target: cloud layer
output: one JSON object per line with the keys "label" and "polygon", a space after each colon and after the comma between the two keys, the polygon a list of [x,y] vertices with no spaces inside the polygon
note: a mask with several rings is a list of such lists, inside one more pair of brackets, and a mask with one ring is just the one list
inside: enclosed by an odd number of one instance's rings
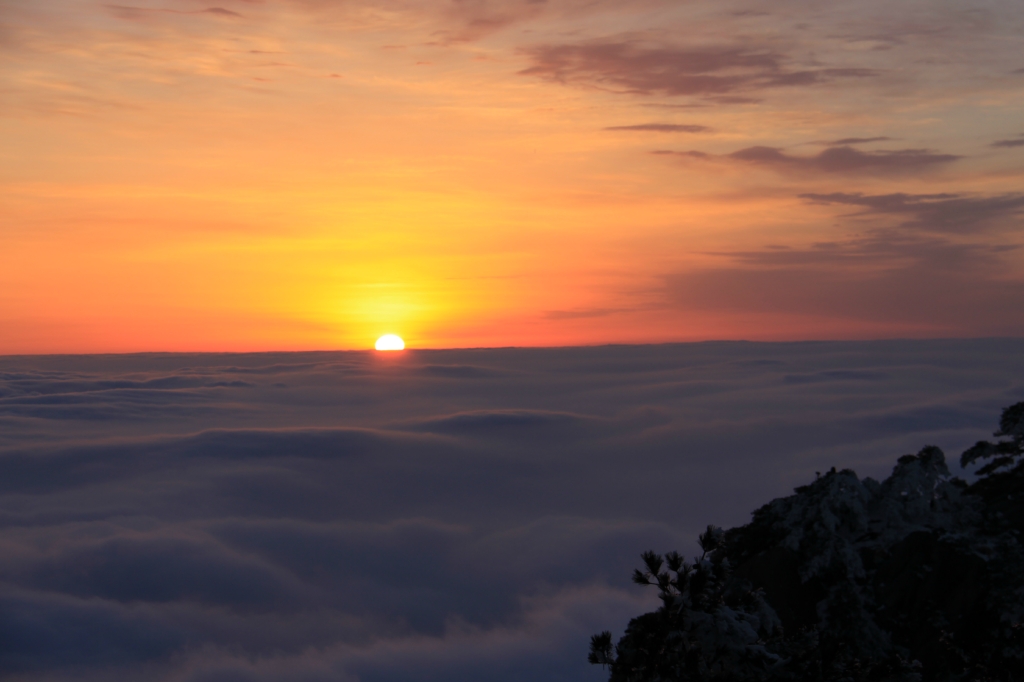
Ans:
{"label": "cloud layer", "polygon": [[784,56],[770,49],[724,46],[691,47],[651,45],[639,40],[621,39],[579,44],[544,45],[526,50],[532,64],[520,73],[563,83],[574,83],[608,88],[628,94],[683,96],[715,96],[792,86],[806,86],[842,78],[865,78],[875,75],[874,70],[861,68],[823,68],[805,69],[786,67]]}
{"label": "cloud layer", "polygon": [[672,155],[690,159],[723,161],[766,168],[778,171],[808,175],[821,173],[836,174],[905,174],[925,171],[957,161],[960,157],[950,154],[944,154],[922,149],[863,151],[847,145],[828,148],[814,155],[806,156],[789,154],[778,148],[763,146],[748,147],[725,155],[714,155],[699,151],[682,151],[658,150],[653,153],[660,155]]}
{"label": "cloud layer", "polygon": [[993,195],[899,193],[879,195],[841,192],[825,194],[807,193],[799,197],[813,205],[847,210],[836,217],[840,228],[830,239],[803,245],[772,245],[757,249],[717,252],[714,266],[666,275],[665,281],[667,307],[686,310],[731,311],[740,314],[782,314],[800,317],[830,317],[884,328],[898,325],[907,335],[986,334],[1018,336],[1024,333],[1024,324],[1016,311],[1024,296],[1024,283],[1015,271],[1024,198],[1016,193]]}
{"label": "cloud layer", "polygon": [[916,195],[901,193],[881,195],[867,195],[860,193],[833,193],[827,194],[807,193],[800,196],[812,202],[828,205],[842,205],[858,207],[863,210],[853,215],[891,216],[901,219],[899,225],[904,228],[928,232],[967,235],[990,231],[1015,231],[1019,229],[1024,211],[1024,194],[1014,193],[990,196],[976,196],[948,193]]}
{"label": "cloud layer", "polygon": [[400,357],[357,353],[0,357],[0,667],[10,680],[130,679],[175,682],[215,680],[512,680],[603,679],[584,660],[590,633],[621,627],[653,598],[627,581],[639,553],[647,549],[695,551],[694,536],[706,524],[738,525],[757,506],[833,465],[883,477],[899,455],[931,442],[955,453],[991,431],[998,408],[1024,397],[1024,345],[1019,341],[973,341],[759,344],[735,343],[520,350],[411,351]]}

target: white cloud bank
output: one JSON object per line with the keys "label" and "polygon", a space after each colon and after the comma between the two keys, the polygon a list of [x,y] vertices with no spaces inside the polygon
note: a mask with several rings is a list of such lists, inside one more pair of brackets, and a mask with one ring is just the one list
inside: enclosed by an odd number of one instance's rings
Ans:
{"label": "white cloud bank", "polygon": [[603,673],[585,662],[590,633],[621,629],[654,598],[627,581],[641,550],[694,550],[693,538],[705,524],[744,524],[751,510],[834,465],[883,478],[901,454],[935,443],[952,456],[993,430],[1000,408],[1024,398],[1024,340],[764,344],[732,343],[594,348],[415,351],[396,358],[356,352],[236,355],[163,355],[0,358],[0,669],[13,680],[126,679],[192,682],[211,680],[601,680]]}

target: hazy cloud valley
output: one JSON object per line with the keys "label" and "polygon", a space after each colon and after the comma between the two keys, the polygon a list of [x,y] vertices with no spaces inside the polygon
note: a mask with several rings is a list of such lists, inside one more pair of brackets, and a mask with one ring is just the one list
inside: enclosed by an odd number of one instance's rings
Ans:
{"label": "hazy cloud valley", "polygon": [[652,607],[654,596],[628,582],[642,550],[698,552],[693,540],[706,524],[743,525],[753,509],[834,466],[885,479],[898,456],[934,443],[954,460],[965,447],[990,434],[999,408],[1024,398],[1024,342],[1010,340],[768,344],[728,343],[547,349],[409,351],[399,356],[364,352],[0,357],[0,665],[9,679],[270,680],[601,680],[607,674],[585,662],[589,636]]}

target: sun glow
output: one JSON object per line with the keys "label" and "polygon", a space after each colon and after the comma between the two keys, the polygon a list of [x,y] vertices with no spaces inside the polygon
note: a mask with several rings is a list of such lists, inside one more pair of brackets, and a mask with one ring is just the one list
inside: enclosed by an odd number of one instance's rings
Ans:
{"label": "sun glow", "polygon": [[397,351],[404,350],[405,346],[404,340],[394,334],[386,334],[377,339],[375,346],[376,351]]}

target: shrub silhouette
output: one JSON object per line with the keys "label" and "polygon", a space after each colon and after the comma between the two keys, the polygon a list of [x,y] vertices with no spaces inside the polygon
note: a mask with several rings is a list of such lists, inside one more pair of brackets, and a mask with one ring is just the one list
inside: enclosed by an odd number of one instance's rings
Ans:
{"label": "shrub silhouette", "polygon": [[963,454],[962,466],[987,458],[972,486],[950,475],[941,449],[931,446],[899,458],[891,476],[881,483],[846,470],[834,470],[755,511],[751,523],[727,531],[711,526],[698,538],[703,553],[690,564],[675,552],[663,556],[647,551],[633,581],[657,588],[662,606],[632,620],[615,646],[610,631],[592,637],[589,661],[609,667],[611,682],[669,682],[693,680],[835,682],[969,682],[1024,680],[1024,557],[1020,537],[1024,524],[1024,401],[1003,410],[997,443],[980,442]]}

